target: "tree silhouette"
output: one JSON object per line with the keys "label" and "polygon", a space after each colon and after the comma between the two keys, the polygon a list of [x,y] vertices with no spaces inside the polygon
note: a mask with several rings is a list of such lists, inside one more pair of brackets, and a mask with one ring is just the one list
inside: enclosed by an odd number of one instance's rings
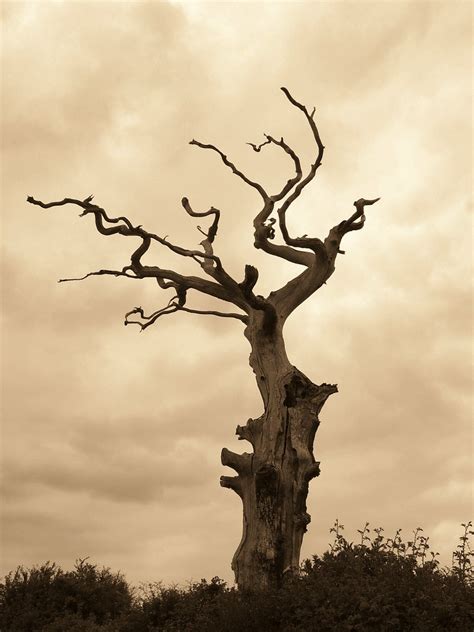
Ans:
{"label": "tree silhouette", "polygon": [[[182,200],[183,209],[193,218],[212,217],[212,222],[207,232],[203,231],[202,250],[189,250],[132,223],[127,217],[109,217],[105,210],[92,202],[92,195],[83,200],[71,198],[46,203],[28,196],[27,201],[46,209],[73,203],[82,208],[81,216],[93,215],[97,230],[104,235],[120,235],[141,239],[140,243],[130,256],[130,263],[120,270],[103,269],[89,273],[80,279],[64,279],[60,281],[81,280],[91,276],[106,275],[136,279],[154,278],[161,289],[174,289],[175,295],[165,306],[149,314],[137,306],[125,315],[125,324],[137,324],[143,331],[163,316],[182,311],[238,319],[245,325],[244,334],[251,346],[250,365],[254,372],[264,406],[264,414],[235,429],[238,437],[252,443],[253,453],[238,454],[223,448],[221,458],[222,464],[236,470],[237,476],[221,476],[221,485],[234,490],[242,498],[244,519],[242,540],[234,556],[232,565],[239,588],[250,590],[279,585],[285,575],[298,571],[302,539],[310,519],[305,507],[309,481],[319,475],[319,464],[313,456],[313,442],[319,424],[318,415],[327,398],[337,391],[337,386],[329,384],[316,385],[288,361],[282,331],[285,322],[292,312],[322,286],[334,272],[337,255],[342,254],[341,241],[346,234],[363,228],[365,221],[364,208],[380,199],[359,199],[354,202],[355,210],[349,218],[332,227],[324,240],[314,237],[290,237],[285,216],[290,206],[314,178],[323,158],[324,149],[314,117],[315,109],[311,112],[294,98],[286,88],[281,88],[288,101],[304,115],[316,147],[316,157],[304,176],[300,158],[284,140],[267,135],[261,144],[248,143],[258,153],[267,145],[276,145],[288,155],[294,167],[294,174],[278,192],[269,194],[262,185],[246,176],[217,146],[192,140],[190,144],[216,153],[224,164],[247,185],[255,189],[263,202],[253,221],[255,248],[305,268],[290,281],[264,298],[254,292],[259,272],[253,265],[246,265],[243,281],[238,282],[225,269],[220,258],[214,252],[214,243],[219,227],[220,211],[213,207],[203,212],[194,211],[186,196]],[[154,241],[178,255],[193,259],[200,267],[205,276],[187,276],[176,271],[143,264],[142,259]],[[220,299],[235,311],[199,310],[187,306],[187,294],[192,290]],[[284,244],[273,243],[277,226],[281,234]]]}

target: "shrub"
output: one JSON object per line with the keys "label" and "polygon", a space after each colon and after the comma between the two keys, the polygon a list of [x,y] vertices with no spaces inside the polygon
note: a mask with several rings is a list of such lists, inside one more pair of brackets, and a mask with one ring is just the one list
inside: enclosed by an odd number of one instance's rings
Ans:
{"label": "shrub", "polygon": [[344,527],[337,520],[333,528],[334,540],[329,551],[304,562],[299,575],[290,579],[279,589],[253,594],[241,593],[218,578],[191,583],[186,588],[155,583],[147,585],[139,592],[129,589],[122,575],[80,560],[73,571],[67,573],[51,563],[29,570],[21,567],[8,575],[0,588],[0,631],[5,632],[319,632],[472,632],[474,625],[474,583],[469,542],[472,524],[466,523],[450,569],[440,568],[436,553],[430,553],[429,540],[418,527],[410,541],[403,543],[399,530],[393,538],[384,538],[382,527],[370,531],[368,523],[360,531],[360,543],[348,542],[343,535]]}
{"label": "shrub", "polygon": [[[132,593],[121,573],[113,573],[107,568],[99,569],[84,559],[76,562],[74,570],[65,572],[53,563],[48,562],[42,566],[29,569],[21,567],[7,575],[4,583],[0,585],[0,630],[7,632],[35,632],[39,630],[47,630],[53,632],[55,623],[60,618],[69,617],[70,625],[62,630],[94,630],[93,624],[101,625],[129,610],[132,605]],[[81,621],[88,621],[89,628],[77,627],[82,625]]]}

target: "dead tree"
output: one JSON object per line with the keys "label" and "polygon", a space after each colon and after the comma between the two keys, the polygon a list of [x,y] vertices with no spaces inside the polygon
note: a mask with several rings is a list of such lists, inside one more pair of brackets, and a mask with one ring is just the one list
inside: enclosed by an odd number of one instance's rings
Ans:
{"label": "dead tree", "polygon": [[[137,324],[144,331],[163,316],[179,312],[186,312],[237,319],[245,325],[244,334],[251,346],[250,361],[264,405],[264,414],[235,429],[239,438],[252,444],[253,452],[238,454],[223,448],[221,457],[222,465],[235,469],[237,476],[221,476],[220,484],[235,491],[243,502],[243,536],[231,563],[240,589],[254,590],[281,584],[285,575],[298,570],[302,539],[310,519],[306,505],[309,481],[319,475],[320,467],[313,454],[313,443],[319,423],[318,415],[327,398],[338,390],[336,385],[313,383],[288,360],[282,333],[285,322],[292,312],[322,286],[334,272],[337,255],[342,254],[341,241],[346,234],[363,228],[365,221],[364,208],[380,199],[360,199],[354,202],[355,212],[332,228],[324,240],[314,237],[291,237],[287,227],[287,210],[313,179],[322,162],[324,147],[312,112],[294,98],[286,88],[281,88],[289,103],[303,114],[315,144],[315,159],[305,175],[298,154],[282,139],[267,135],[261,144],[248,143],[258,153],[266,145],[277,146],[289,156],[295,172],[278,192],[271,194],[260,184],[246,176],[217,146],[192,140],[190,144],[216,153],[225,166],[260,196],[262,206],[254,218],[254,246],[270,255],[282,258],[304,268],[293,279],[264,298],[254,292],[259,272],[253,265],[246,265],[243,279],[239,282],[228,273],[213,249],[221,212],[213,207],[203,212],[194,211],[187,197],[182,199],[183,209],[193,218],[210,217],[211,224],[201,241],[202,250],[190,250],[174,244],[167,239],[133,224],[127,217],[109,217],[105,210],[92,202],[92,196],[83,200],[71,198],[45,203],[28,196],[27,201],[46,209],[71,204],[81,207],[81,216],[91,215],[99,232],[104,235],[119,235],[140,239],[139,247],[131,254],[130,263],[120,270],[103,269],[88,273],[80,280],[96,275],[109,275],[137,279],[154,278],[161,289],[172,289],[175,295],[165,306],[149,314],[138,306],[125,315],[125,324]],[[192,259],[202,268],[203,276],[185,276],[175,271],[143,264],[142,259],[154,242],[178,255]],[[231,305],[234,311],[198,310],[188,306],[187,299],[190,291],[203,293]],[[275,245],[273,241],[277,227],[285,243]]]}

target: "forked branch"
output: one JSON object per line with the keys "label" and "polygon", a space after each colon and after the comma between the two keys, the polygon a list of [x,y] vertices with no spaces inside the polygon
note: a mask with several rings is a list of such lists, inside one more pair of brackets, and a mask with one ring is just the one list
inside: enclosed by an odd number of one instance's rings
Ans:
{"label": "forked branch", "polygon": [[[162,315],[180,310],[196,313],[205,313],[184,306],[182,299],[186,294],[187,290],[192,289],[238,306],[246,313],[249,309],[248,302],[238,284],[224,271],[220,259],[212,253],[212,243],[217,232],[219,211],[213,208],[204,213],[194,213],[185,197],[182,204],[191,216],[206,216],[214,213],[214,220],[202,244],[205,252],[187,249],[169,242],[168,240],[146,230],[141,226],[134,226],[127,217],[109,217],[103,208],[91,203],[92,195],[84,200],[70,198],[46,203],[29,196],[26,201],[44,208],[49,208],[71,204],[81,207],[83,211],[80,216],[93,214],[98,232],[107,236],[117,234],[141,239],[141,243],[130,256],[130,263],[121,270],[102,269],[74,279],[60,279],[60,282],[86,279],[91,276],[108,275],[118,277],[122,276],[135,279],[154,278],[162,289],[174,288],[177,295],[177,302],[172,299],[166,308],[153,313],[150,317],[144,318],[148,323],[154,322]],[[211,281],[195,276],[187,276],[156,266],[150,266],[142,264],[142,258],[148,251],[152,242],[157,242],[180,256],[192,258],[218,282]],[[245,319],[244,313],[231,316]],[[219,311],[214,315],[222,315]]]}
{"label": "forked branch", "polygon": [[[90,196],[83,201],[71,198],[65,198],[61,201],[45,203],[28,195],[27,201],[46,209],[67,204],[74,204],[80,206],[83,210],[80,217],[90,214],[94,215],[96,227],[99,232],[104,235],[108,235],[119,234],[125,236],[132,236],[142,238],[142,243],[140,247],[132,256],[132,265],[141,266],[140,260],[150,246],[151,241],[155,241],[169,249],[180,256],[193,258],[196,262],[201,263],[202,259],[212,260],[217,268],[222,267],[220,259],[214,255],[194,250],[190,250],[174,244],[163,238],[153,233],[148,232],[141,226],[133,226],[128,218],[122,216],[117,218],[109,218],[103,208],[91,203],[92,197]],[[106,224],[119,224],[115,226],[109,226]]]}
{"label": "forked branch", "polygon": [[[295,165],[296,173],[295,177],[290,179],[279,193],[270,197],[262,209],[254,219],[255,237],[255,246],[269,253],[286,259],[292,262],[307,266],[313,265],[316,260],[316,255],[323,253],[323,245],[321,239],[304,237],[292,239],[289,235],[286,223],[286,212],[293,201],[297,199],[303,190],[313,179],[322,161],[324,149],[314,118],[315,109],[310,114],[305,106],[297,101],[286,87],[281,88],[291,104],[303,112],[306,118],[317,146],[317,155],[307,175],[303,178],[300,160],[295,153],[283,140],[277,141],[267,135],[267,142],[259,146],[251,145],[258,152],[263,145],[272,142],[281,146],[292,158]],[[269,229],[270,216],[274,209],[275,203],[284,199],[278,211],[279,226],[286,246],[280,246],[268,243],[274,236],[273,226]],[[305,248],[313,252],[303,252],[294,248]]]}
{"label": "forked branch", "polygon": [[318,129],[314,120],[315,107],[310,114],[308,109],[294,98],[286,87],[282,87],[281,89],[289,101],[293,105],[303,112],[310,128],[317,147],[317,154],[306,177],[300,181],[283,203],[278,210],[279,224],[282,235],[286,244],[311,250],[316,254],[322,252],[322,241],[317,238],[309,238],[306,236],[299,238],[290,238],[286,224],[286,213],[289,207],[300,195],[303,190],[314,178],[318,169],[322,163],[325,148],[322,143]]}
{"label": "forked branch", "polygon": [[357,211],[350,217],[332,228],[320,246],[321,250],[315,250],[316,262],[273,294],[273,301],[283,320],[316,291],[324,285],[335,270],[335,262],[338,254],[345,254],[340,248],[341,241],[345,234],[353,230],[360,230],[365,222],[364,207],[375,203],[381,198],[369,199],[362,198],[353,203]]}
{"label": "forked branch", "polygon": [[[249,318],[244,315],[236,313],[226,313],[214,310],[200,310],[186,307],[185,305],[180,303],[180,298],[177,296],[170,300],[166,306],[158,310],[147,316],[141,307],[136,307],[125,315],[124,325],[134,324],[139,325],[141,332],[156,322],[162,316],[178,312],[184,312],[202,315],[210,315],[227,318],[234,318],[239,320],[246,324]],[[129,316],[138,315],[141,320],[130,320]]]}
{"label": "forked branch", "polygon": [[[290,178],[278,193],[269,195],[262,185],[252,180],[244,174],[217,146],[200,142],[194,139],[189,143],[204,149],[210,149],[218,154],[225,165],[229,167],[233,173],[260,193],[264,203],[263,207],[254,220],[255,237],[254,246],[268,253],[298,264],[308,266],[314,262],[314,256],[310,253],[301,252],[293,248],[288,243],[284,246],[269,243],[275,236],[273,224],[277,221],[273,218],[269,219],[276,203],[282,200],[293,190],[291,196],[294,200],[314,176],[315,172],[321,161],[324,148],[320,140],[319,133],[313,119],[314,111],[310,115],[306,108],[295,100],[286,88],[281,89],[293,105],[297,105],[307,116],[312,131],[318,145],[318,156],[308,175],[302,181],[302,174],[301,161],[295,152],[282,138],[279,140],[270,135],[265,134],[266,141],[260,144],[248,143],[256,152],[260,152],[263,147],[271,144],[278,146],[290,156],[293,162],[296,174]],[[314,246],[305,241],[303,246],[314,251]],[[291,201],[283,209],[284,214]]]}
{"label": "forked branch", "polygon": [[[127,217],[109,217],[104,209],[92,203],[93,195],[81,200],[71,198],[45,203],[30,196],[27,201],[46,209],[71,204],[82,207],[81,217],[92,213],[98,232],[104,235],[120,235],[139,239],[140,243],[130,256],[130,263],[121,270],[99,270],[75,279],[61,279],[60,281],[82,280],[92,276],[106,275],[138,279],[154,278],[162,289],[174,289],[176,294],[166,306],[148,315],[139,307],[127,313],[125,323],[139,324],[143,330],[162,316],[180,311],[236,318],[245,323],[252,310],[262,310],[265,315],[264,321],[269,332],[278,318],[285,320],[292,311],[325,283],[334,271],[336,256],[345,252],[340,249],[341,239],[349,232],[362,229],[365,222],[364,208],[380,200],[362,198],[354,202],[355,212],[347,219],[332,228],[324,241],[314,236],[291,237],[287,225],[287,210],[314,178],[324,156],[324,147],[314,118],[315,108],[310,112],[307,107],[295,99],[286,87],[282,91],[290,104],[303,113],[316,146],[315,157],[305,176],[298,155],[284,139],[265,134],[265,141],[259,144],[247,143],[259,154],[264,147],[272,145],[285,152],[292,161],[294,173],[276,193],[270,195],[262,185],[248,177],[216,145],[203,143],[194,139],[189,144],[217,153],[223,163],[243,182],[257,191],[263,200],[263,206],[253,219],[255,248],[296,264],[304,266],[305,270],[267,298],[254,294],[254,288],[258,279],[258,271],[254,266],[246,265],[244,279],[240,284],[224,270],[221,260],[214,252],[214,243],[219,227],[220,211],[213,207],[206,211],[194,211],[187,197],[183,197],[181,203],[187,214],[194,218],[213,217],[208,230],[196,226],[205,238],[199,243],[203,251],[184,248],[139,226],[134,226]],[[158,243],[180,256],[193,259],[212,280],[195,276],[187,276],[155,266],[144,265],[142,260],[152,243]],[[210,310],[196,310],[185,306],[188,290],[194,290],[238,306],[245,314],[228,313]],[[284,244],[274,244],[276,225],[280,230]],[[130,320],[131,315],[139,319]]]}
{"label": "forked branch", "polygon": [[220,157],[222,161],[226,166],[230,168],[232,172],[245,182],[247,184],[258,191],[264,200],[268,197],[263,187],[258,183],[251,180],[240,170],[236,167],[234,163],[230,161],[226,155],[217,147],[215,145],[202,143],[194,139],[188,144],[197,146],[204,149],[209,149],[217,153]]}
{"label": "forked branch", "polygon": [[264,135],[267,140],[259,145],[248,143],[247,144],[251,146],[255,152],[260,153],[261,148],[269,144],[273,144],[282,148],[284,152],[290,156],[294,164],[295,170],[295,176],[289,179],[285,185],[279,193],[269,196],[273,204],[277,201],[281,200],[302,177],[302,172],[300,159],[290,146],[284,141],[283,136],[279,141],[270,135],[264,134]]}
{"label": "forked branch", "polygon": [[182,206],[191,217],[205,217],[210,215],[214,215],[214,219],[207,233],[202,230],[200,226],[196,226],[200,232],[205,235],[206,238],[202,244],[206,253],[209,248],[211,250],[210,254],[213,254],[212,249],[212,244],[217,233],[220,216],[220,211],[212,206],[208,211],[200,212],[196,212],[191,207],[188,198],[184,197],[182,199]]}
{"label": "forked branch", "polygon": [[[212,206],[208,211],[200,212],[194,211],[191,207],[188,198],[184,197],[181,202],[183,207],[188,214],[193,217],[205,217],[210,215],[214,215],[214,219],[207,233],[199,226],[197,228],[206,238],[200,243],[206,255],[200,263],[201,266],[206,273],[232,292],[238,292],[238,284],[224,269],[219,259],[214,256],[213,246],[213,242],[217,233],[220,216],[220,211]],[[216,265],[216,258],[218,262]]]}
{"label": "forked branch", "polygon": [[351,231],[359,230],[363,227],[365,223],[366,217],[364,213],[364,207],[375,203],[380,200],[380,197],[370,200],[362,198],[354,202],[354,206],[356,207],[356,211],[349,219],[344,221],[339,224],[338,229],[341,235],[343,235]]}

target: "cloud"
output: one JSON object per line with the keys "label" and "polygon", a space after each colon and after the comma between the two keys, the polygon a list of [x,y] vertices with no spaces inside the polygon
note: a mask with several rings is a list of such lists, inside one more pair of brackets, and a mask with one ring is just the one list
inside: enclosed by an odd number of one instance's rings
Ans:
{"label": "cloud", "polygon": [[[261,271],[258,292],[267,293],[296,274],[295,267],[253,249],[251,223],[260,201],[211,154],[187,145],[191,138],[218,143],[245,171],[272,190],[286,182],[292,166],[277,151],[252,152],[245,142],[257,142],[264,132],[286,137],[308,166],[314,151],[303,120],[278,90],[287,84],[300,99],[317,106],[316,115],[327,150],[318,178],[287,216],[291,232],[321,235],[350,214],[354,198],[381,194],[381,203],[371,209],[363,231],[349,235],[333,278],[285,325],[289,358],[316,382],[338,382],[340,392],[325,405],[316,441],[316,457],[322,461],[322,476],[312,484],[308,505],[314,519],[304,543],[305,556],[324,549],[336,516],[353,532],[368,520],[390,532],[422,526],[446,562],[469,507],[470,425],[469,340],[471,332],[469,198],[470,188],[470,104],[469,7],[461,3],[299,3],[114,3],[88,3],[3,3],[3,17],[3,220],[3,462],[5,493],[3,570],[52,558],[67,566],[84,554],[125,572],[132,581],[159,579],[178,581],[217,574],[230,578],[229,562],[241,535],[240,500],[218,486],[220,447],[245,450],[234,434],[236,425],[260,414],[262,406],[248,363],[249,348],[240,323],[184,314],[163,320],[143,334],[123,324],[123,314],[136,305],[154,310],[170,298],[152,283],[102,278],[60,285],[56,279],[127,264],[135,242],[98,235],[89,219],[70,207],[44,211],[25,203],[27,194],[46,200],[93,194],[112,216],[124,215],[182,245],[195,247],[202,238],[178,201],[186,194],[196,208],[220,207],[222,218],[216,246],[231,273],[241,281],[245,263],[255,263]],[[192,273],[201,271],[156,248],[148,259]]]}

